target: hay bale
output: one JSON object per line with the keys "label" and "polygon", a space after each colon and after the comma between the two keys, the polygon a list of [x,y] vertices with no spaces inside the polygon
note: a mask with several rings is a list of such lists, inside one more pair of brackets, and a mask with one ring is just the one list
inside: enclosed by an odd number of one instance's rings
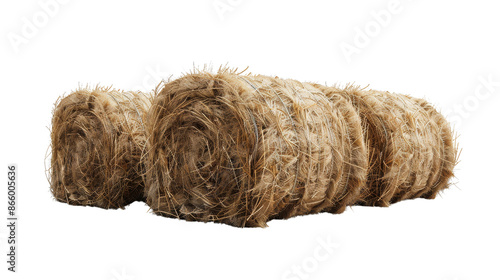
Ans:
{"label": "hay bale", "polygon": [[56,200],[74,205],[98,206],[104,208],[122,208],[134,201],[144,200],[144,185],[142,177],[143,169],[141,158],[146,139],[143,120],[143,116],[150,106],[150,97],[138,92],[125,92],[99,87],[93,89],[85,88],[76,91],[58,101],[53,112],[51,139],[52,156],[51,160],[50,177],[51,191]]}
{"label": "hay bale", "polygon": [[236,226],[265,226],[268,220],[324,211],[338,213],[357,200],[366,176],[368,165],[368,155],[362,133],[361,121],[353,106],[339,94],[332,94],[329,99],[311,84],[258,75],[242,75],[226,69],[214,74],[203,72],[190,74],[166,84],[154,99],[146,121],[146,131],[148,135],[146,163],[146,188],[147,202],[156,214],[194,220],[221,222]]}
{"label": "hay bale", "polygon": [[320,212],[340,213],[350,204],[386,206],[401,200],[416,198],[434,198],[438,192],[447,187],[457,161],[457,151],[450,126],[443,116],[424,100],[401,95],[349,86],[342,89],[274,77],[238,73],[224,68],[217,73],[195,72],[163,85],[151,103],[150,97],[140,93],[115,91],[108,88],[80,89],[56,103],[52,124],[52,156],[50,174],[51,191],[57,200],[76,205],[88,205],[106,208],[121,208],[136,200],[146,200],[155,214],[192,220],[221,222],[236,226],[265,226],[267,221]]}
{"label": "hay bale", "polygon": [[331,87],[317,86],[328,96],[340,94],[352,103],[361,118],[364,130],[365,140],[369,153],[369,166],[366,185],[356,204],[362,205],[387,206],[401,200],[420,197],[427,198],[434,198],[437,192],[447,187],[450,179],[453,175],[453,169],[456,164],[456,147],[453,140],[453,134],[446,119],[424,100],[404,95],[372,90],[365,90],[351,85],[342,89]]}

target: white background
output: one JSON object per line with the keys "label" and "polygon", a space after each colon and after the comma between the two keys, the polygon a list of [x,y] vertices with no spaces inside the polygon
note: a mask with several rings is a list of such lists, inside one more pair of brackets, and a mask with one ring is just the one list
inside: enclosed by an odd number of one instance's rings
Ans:
{"label": "white background", "polygon": [[[82,1],[2,1],[0,8],[1,148],[0,177],[3,185],[0,198],[1,279],[402,279],[439,279],[443,280],[500,279],[499,178],[500,25],[499,6],[495,1],[289,1],[237,1],[233,0],[179,1]],[[59,96],[85,84],[112,85],[117,88],[151,90],[162,78],[177,77],[197,66],[212,65],[216,68],[225,63],[232,67],[249,68],[250,72],[329,84],[351,82],[376,89],[403,93],[428,99],[455,124],[462,152],[453,186],[434,200],[405,201],[387,208],[353,207],[338,215],[326,213],[270,222],[267,229],[241,229],[219,224],[182,221],[154,216],[143,203],[135,203],[124,210],[104,210],[96,208],[71,206],[53,201],[45,173],[44,161],[50,141],[49,129],[53,104]],[[18,271],[15,275],[6,271],[6,179],[8,163],[18,163],[19,193]],[[322,244],[331,242],[327,251]]]}

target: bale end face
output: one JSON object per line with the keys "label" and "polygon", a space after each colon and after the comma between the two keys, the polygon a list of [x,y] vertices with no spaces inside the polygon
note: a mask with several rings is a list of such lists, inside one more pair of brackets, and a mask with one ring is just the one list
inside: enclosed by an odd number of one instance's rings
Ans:
{"label": "bale end face", "polygon": [[148,98],[138,93],[127,93],[115,91],[108,88],[79,89],[59,101],[56,105],[53,113],[51,137],[51,143],[52,153],[50,175],[51,192],[56,200],[73,205],[95,206],[105,208],[122,208],[134,201],[144,200],[141,157],[145,141],[145,134],[140,119],[149,106],[150,102]]}

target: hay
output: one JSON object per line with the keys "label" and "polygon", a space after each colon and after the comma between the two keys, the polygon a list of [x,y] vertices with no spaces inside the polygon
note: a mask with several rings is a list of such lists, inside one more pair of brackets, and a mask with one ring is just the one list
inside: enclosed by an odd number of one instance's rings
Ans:
{"label": "hay", "polygon": [[98,206],[104,208],[122,208],[134,201],[144,200],[143,168],[141,158],[146,139],[143,120],[143,116],[150,106],[150,98],[142,93],[117,91],[109,88],[97,87],[93,89],[86,88],[80,89],[58,101],[53,112],[51,139],[52,156],[51,161],[50,177],[51,191],[56,200],[74,205]]}
{"label": "hay", "polygon": [[433,146],[433,152],[435,156],[437,154],[435,163],[432,168],[434,173],[432,177],[437,179],[430,181],[428,181],[426,190],[419,193],[414,194],[412,198],[419,197],[430,199],[434,199],[439,192],[449,187],[450,185],[450,180],[454,175],[453,170],[457,163],[459,155],[458,150],[458,145],[455,139],[454,134],[449,123],[442,114],[439,113],[433,106],[423,99],[414,99],[414,101],[422,107],[429,117],[429,122],[432,127],[433,136],[439,145]]}
{"label": "hay", "polygon": [[115,91],[108,88],[80,89],[59,101],[55,108],[52,123],[52,155],[50,175],[51,191],[57,200],[76,205],[88,205],[106,208],[121,208],[134,201],[145,200],[155,214],[191,220],[220,222],[235,226],[266,226],[267,221],[320,212],[341,213],[350,205],[388,206],[398,201],[422,197],[431,199],[448,186],[457,162],[457,149],[450,126],[444,117],[426,101],[404,95],[352,87],[338,88],[274,77],[238,73],[234,70],[222,69],[215,73],[197,71],[165,84],[157,90],[155,99],[140,93]]}
{"label": "hay", "polygon": [[169,83],[158,93],[147,116],[146,131],[148,135],[146,165],[146,188],[147,202],[155,213],[189,220],[212,221],[221,222],[236,226],[265,226],[268,220],[324,211],[339,213],[356,200],[364,182],[368,165],[368,155],[363,138],[360,119],[352,105],[340,95],[332,95],[329,99],[320,91],[310,84],[258,75],[241,75],[231,70],[222,70],[215,74],[201,72],[190,74]]}
{"label": "hay", "polygon": [[449,125],[442,115],[424,100],[404,95],[372,90],[365,90],[351,85],[341,89],[330,87],[316,86],[323,90],[328,97],[339,94],[350,100],[361,118],[365,136],[365,142],[369,151],[369,158],[370,166],[368,170],[367,182],[357,202],[362,205],[386,206],[402,200],[421,197],[426,198],[434,198],[437,193],[449,185],[449,180],[453,175],[453,168],[456,164],[456,147],[453,140],[453,134]]}

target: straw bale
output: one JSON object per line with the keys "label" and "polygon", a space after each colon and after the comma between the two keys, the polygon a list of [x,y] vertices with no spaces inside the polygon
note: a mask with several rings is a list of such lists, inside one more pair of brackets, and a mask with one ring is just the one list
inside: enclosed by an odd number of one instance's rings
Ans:
{"label": "straw bale", "polygon": [[156,96],[147,117],[146,132],[149,136],[147,143],[147,164],[146,188],[147,202],[156,214],[190,220],[213,221],[239,226],[265,226],[268,220],[324,211],[339,213],[356,200],[365,179],[368,160],[362,132],[360,119],[352,105],[340,95],[333,96],[329,99],[311,84],[259,75],[242,75],[228,69],[224,69],[215,74],[200,71],[190,74],[166,84]]}
{"label": "straw bale", "polygon": [[50,176],[51,191],[56,200],[74,205],[98,206],[104,208],[122,208],[134,201],[144,201],[144,181],[142,176],[144,172],[141,157],[145,146],[146,138],[143,117],[151,104],[150,96],[137,92],[124,92],[102,87],[91,88],[80,88],[57,102],[53,112],[51,135],[51,144],[52,152]]}

